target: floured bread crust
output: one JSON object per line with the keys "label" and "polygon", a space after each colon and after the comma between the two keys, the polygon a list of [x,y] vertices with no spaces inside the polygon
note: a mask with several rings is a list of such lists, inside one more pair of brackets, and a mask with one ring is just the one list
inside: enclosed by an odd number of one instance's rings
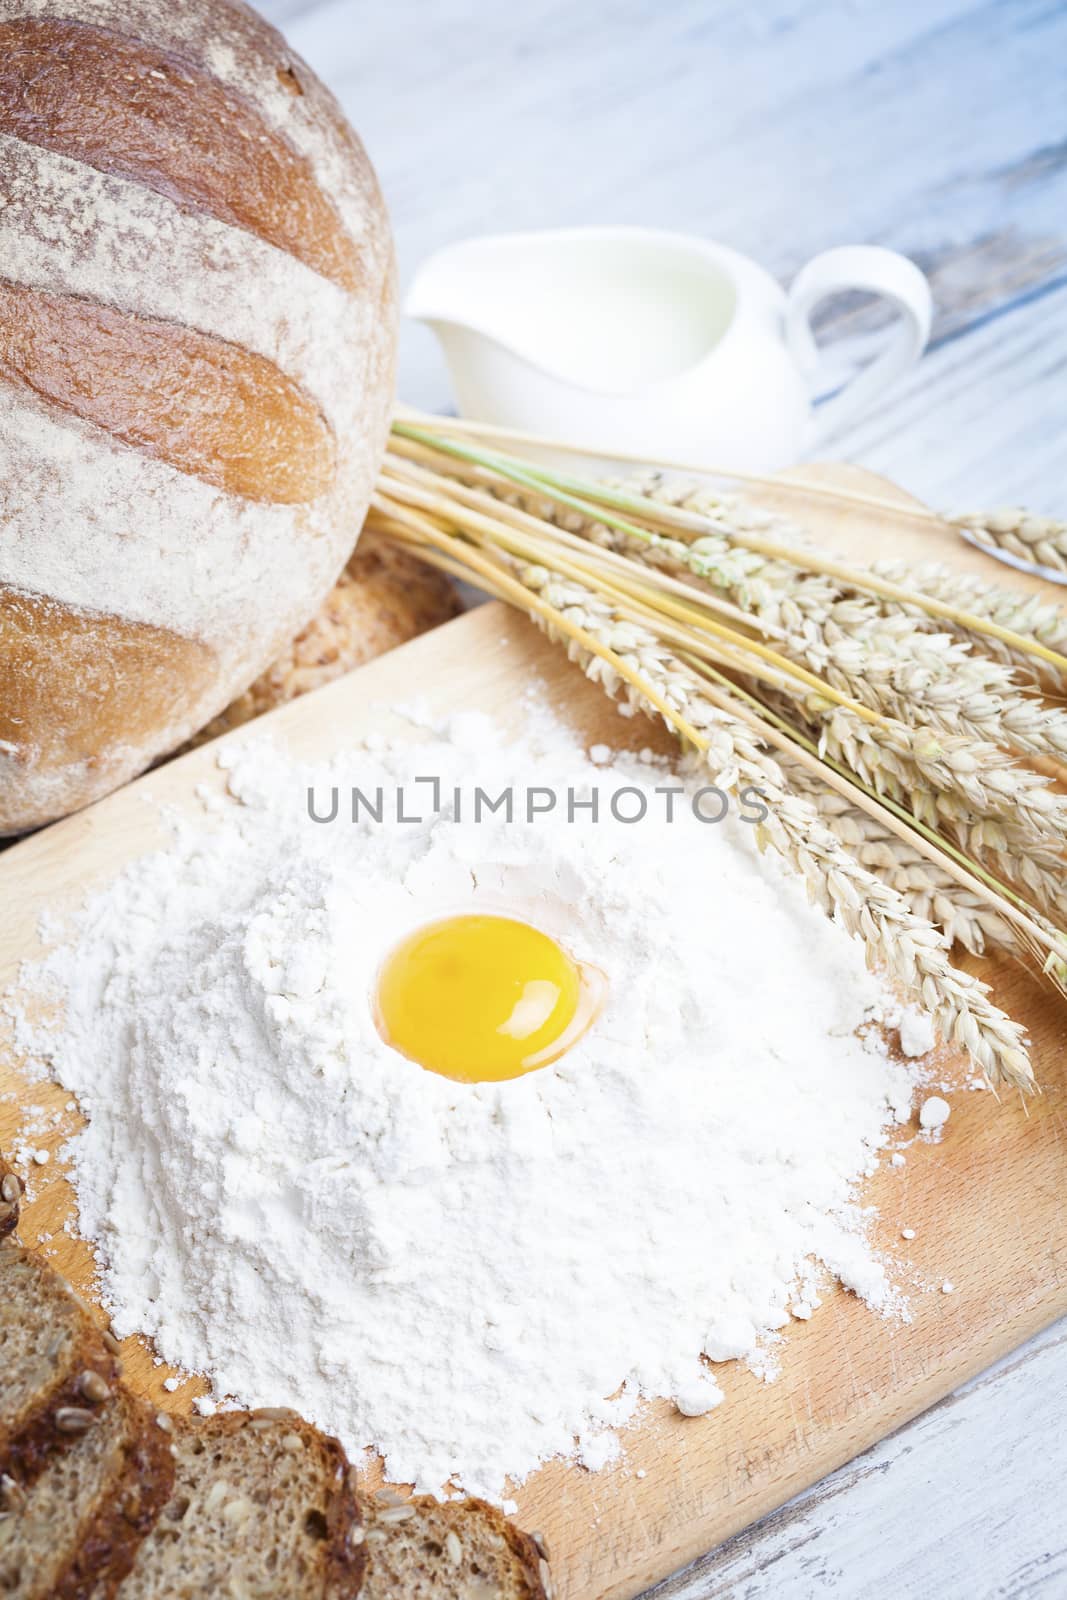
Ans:
{"label": "floured bread crust", "polygon": [[0,0],[0,832],[18,833],[104,794],[179,744],[242,692],[320,607],[355,543],[383,451],[392,399],[397,294],[390,231],[372,168],[335,102],[271,27],[234,0]]}
{"label": "floured bread crust", "polygon": [[280,705],[331,682],[380,655],[451,619],[462,609],[452,580],[378,533],[365,532],[357,548],[319,612],[283,650],[251,686],[195,737],[195,745],[226,733]]}

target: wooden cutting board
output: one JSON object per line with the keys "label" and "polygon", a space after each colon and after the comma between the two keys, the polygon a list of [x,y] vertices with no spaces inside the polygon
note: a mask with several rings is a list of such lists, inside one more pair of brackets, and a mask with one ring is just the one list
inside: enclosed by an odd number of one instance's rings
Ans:
{"label": "wooden cutting board", "polygon": [[[1042,1094],[1025,1106],[1011,1094],[999,1106],[990,1093],[958,1092],[942,1145],[912,1144],[904,1168],[885,1167],[868,1184],[865,1195],[881,1211],[877,1240],[900,1263],[896,1276],[911,1296],[912,1324],[889,1327],[843,1291],[828,1296],[812,1321],[788,1329],[780,1379],[769,1385],[742,1371],[719,1369],[728,1402],[706,1418],[682,1420],[664,1402],[651,1405],[625,1437],[623,1464],[597,1475],[558,1462],[543,1469],[517,1493],[520,1523],[545,1531],[563,1600],[623,1600],[672,1572],[875,1442],[1067,1310],[1067,1011],[1011,963],[981,963],[1002,1004],[1030,1025]],[[270,733],[300,756],[321,756],[372,730],[405,730],[387,708],[418,693],[437,707],[477,706],[514,725],[521,692],[536,676],[589,740],[634,737],[670,748],[666,735],[620,720],[604,697],[521,617],[493,604],[479,609],[267,718]],[[210,746],[163,767],[120,793],[0,854],[0,991],[16,979],[19,962],[37,952],[36,924],[41,910],[60,908],[161,839],[152,801],[191,808],[198,784],[221,788]],[[944,561],[1066,600],[1065,592],[999,568],[949,535],[811,498],[802,515],[833,547],[853,556],[893,553]],[[73,1205],[59,1159],[30,1171],[36,1198],[24,1216],[23,1235],[29,1243],[44,1235],[58,1267],[92,1297],[88,1249],[60,1230]],[[55,1152],[78,1123],[62,1090],[27,1083],[0,1018],[0,1146],[9,1146],[34,1105],[61,1113],[55,1130],[34,1142]],[[136,1341],[127,1341],[129,1380],[167,1410],[184,1411],[201,1386],[191,1383],[172,1396],[161,1385],[168,1372]],[[820,468],[805,473],[885,494],[889,486],[849,468]],[[945,1076],[963,1081],[959,1063],[949,1060]],[[901,1226],[915,1228],[915,1240],[901,1244]]]}

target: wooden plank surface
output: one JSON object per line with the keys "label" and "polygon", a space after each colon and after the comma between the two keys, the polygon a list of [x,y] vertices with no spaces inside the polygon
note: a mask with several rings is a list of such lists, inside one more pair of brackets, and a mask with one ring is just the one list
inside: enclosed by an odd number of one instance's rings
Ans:
{"label": "wooden plank surface", "polygon": [[[905,1169],[882,1168],[867,1191],[881,1212],[877,1239],[890,1254],[907,1249],[899,1269],[912,1298],[913,1323],[904,1327],[883,1322],[845,1293],[832,1294],[809,1324],[790,1329],[779,1381],[768,1386],[742,1371],[725,1371],[726,1405],[703,1419],[682,1419],[664,1403],[653,1404],[625,1437],[624,1463],[599,1475],[558,1463],[541,1470],[518,1494],[520,1518],[550,1538],[563,1600],[597,1600],[634,1595],[877,1441],[1067,1310],[1067,1013],[1017,967],[995,968],[998,997],[1030,1025],[1044,1094],[1028,1107],[1012,1100],[998,1107],[989,1094],[959,1093],[943,1145],[913,1144]],[[601,695],[521,618],[486,606],[236,736],[251,739],[266,729],[301,754],[327,754],[339,743],[388,722],[387,704],[409,698],[413,681],[438,705],[476,704],[507,719],[533,672],[590,739],[619,738],[619,721]],[[34,951],[36,918],[154,843],[160,830],[146,799],[190,808],[198,783],[219,784],[209,746],[169,765],[98,805],[11,849],[0,861],[0,897],[10,909],[0,932],[0,989],[14,979],[20,960]],[[89,1287],[88,1251],[61,1228],[70,1203],[58,1160],[31,1173],[37,1196],[27,1212],[25,1236],[44,1233],[59,1265],[79,1284]],[[871,549],[871,519],[826,508],[813,497],[807,519],[845,550]],[[133,1342],[126,1351],[129,1377],[165,1407],[186,1409],[196,1384],[172,1396],[161,1387],[169,1371]],[[20,1123],[20,1081],[10,1040],[0,1090],[0,1143],[10,1142]],[[55,1151],[75,1122],[62,1091],[43,1086],[28,1098],[62,1114],[58,1126],[35,1143]],[[976,557],[948,538],[944,552],[969,565]],[[913,1244],[899,1243],[903,1225],[917,1229]],[[687,1592],[708,1593],[698,1575]]]}
{"label": "wooden plank surface", "polygon": [[[1064,1445],[1050,1416],[1065,1397],[1065,1336],[1061,1323],[1002,1361],[806,1494],[718,1548],[681,1575],[654,1590],[655,1600],[799,1600],[846,1592],[880,1600],[892,1595],[925,1600],[1019,1596],[1057,1600],[1067,1591],[1067,1552],[1063,1519],[1043,1514],[1034,1489],[1059,1496],[1065,1464]],[[977,1494],[960,1493],[959,1455],[971,1436],[997,1445]]]}

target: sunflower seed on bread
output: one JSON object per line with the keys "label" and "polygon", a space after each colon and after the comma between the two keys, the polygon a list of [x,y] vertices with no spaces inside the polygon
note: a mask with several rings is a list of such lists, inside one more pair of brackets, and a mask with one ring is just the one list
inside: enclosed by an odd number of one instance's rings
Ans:
{"label": "sunflower seed on bread", "polygon": [[172,1495],[138,1552],[132,1571],[117,1590],[120,1600],[261,1600],[353,1600],[360,1590],[366,1561],[360,1509],[352,1473],[340,1445],[292,1413],[238,1413],[175,1420],[170,1436],[174,1451],[175,1477]]}
{"label": "sunflower seed on bread", "polygon": [[175,1467],[166,1436],[156,1427],[151,1409],[119,1386],[91,1425],[75,1431],[69,1448],[51,1453],[34,1481],[25,1486],[10,1474],[0,1480],[6,1514],[0,1522],[0,1595],[12,1600],[109,1600],[133,1561],[139,1545],[170,1494]]}
{"label": "sunflower seed on bread", "polygon": [[22,1185],[18,1176],[0,1154],[0,1243],[12,1236],[18,1224],[22,1190]]}
{"label": "sunflower seed on bread", "polygon": [[533,1539],[518,1529],[497,1509],[476,1498],[441,1503],[428,1495],[397,1503],[391,1496],[364,1499],[365,1534],[368,1562],[361,1600],[552,1600],[552,1586],[547,1562]]}
{"label": "sunflower seed on bread", "polygon": [[39,1254],[9,1242],[0,1252],[0,1471],[27,1488],[46,1466],[52,1455],[65,1449],[92,1424],[118,1383],[120,1365],[94,1320],[66,1282]]}

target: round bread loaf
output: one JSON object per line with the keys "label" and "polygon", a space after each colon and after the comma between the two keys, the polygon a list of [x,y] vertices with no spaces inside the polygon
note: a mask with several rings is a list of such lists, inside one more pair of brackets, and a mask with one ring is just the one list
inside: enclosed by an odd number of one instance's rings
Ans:
{"label": "round bread loaf", "polygon": [[246,688],[321,605],[355,543],[384,447],[392,398],[396,327],[395,267],[387,218],[372,167],[336,103],[276,31],[236,0],[0,0],[0,833],[14,833],[64,814],[107,792],[186,739]]}

